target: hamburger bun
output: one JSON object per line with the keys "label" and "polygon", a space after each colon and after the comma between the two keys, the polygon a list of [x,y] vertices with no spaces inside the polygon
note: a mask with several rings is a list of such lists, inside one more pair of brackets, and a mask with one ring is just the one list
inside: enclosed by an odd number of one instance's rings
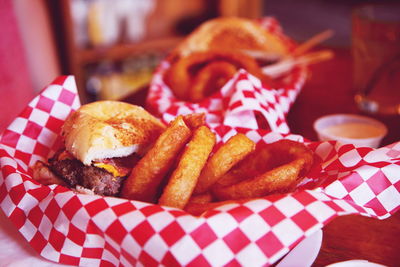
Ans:
{"label": "hamburger bun", "polygon": [[176,53],[180,56],[186,56],[195,51],[220,50],[249,50],[262,51],[281,56],[287,55],[289,52],[287,46],[276,36],[263,29],[258,23],[250,19],[235,17],[220,17],[208,21],[202,24],[185,39],[177,48]]}
{"label": "hamburger bun", "polygon": [[62,128],[62,134],[64,141],[66,150],[85,165],[90,165],[92,161],[109,158],[120,157],[126,157],[133,153],[141,154],[146,150],[161,133],[166,128],[164,124],[141,107],[126,103],[117,101],[96,101],[82,106],[67,118]]}

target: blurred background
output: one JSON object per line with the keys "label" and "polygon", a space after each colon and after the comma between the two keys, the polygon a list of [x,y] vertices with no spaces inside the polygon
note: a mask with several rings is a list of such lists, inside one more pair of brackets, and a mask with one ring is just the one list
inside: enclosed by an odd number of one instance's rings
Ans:
{"label": "blurred background", "polygon": [[0,91],[0,102],[2,109],[0,116],[0,129],[4,128],[39,91],[59,75],[70,74],[75,75],[82,103],[100,99],[122,99],[128,96],[144,97],[141,93],[148,83],[155,68],[162,58],[185,36],[206,19],[221,16],[239,16],[251,18],[258,18],[264,16],[274,16],[280,21],[286,34],[295,40],[301,42],[326,29],[334,29],[335,35],[325,44],[329,46],[346,47],[350,46],[350,14],[353,6],[372,1],[350,0],[171,0],[55,0],[0,0]]}

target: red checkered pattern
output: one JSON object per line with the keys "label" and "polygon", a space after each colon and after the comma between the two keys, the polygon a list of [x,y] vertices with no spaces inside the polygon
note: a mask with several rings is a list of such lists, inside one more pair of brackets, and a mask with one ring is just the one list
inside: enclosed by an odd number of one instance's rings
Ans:
{"label": "red checkered pattern", "polygon": [[[65,264],[88,266],[156,266],[160,265],[215,266],[228,265],[262,266],[273,264],[299,242],[319,229],[338,216],[346,214],[358,214],[379,218],[386,218],[398,210],[400,206],[400,142],[380,149],[362,148],[331,142],[309,142],[305,143],[315,152],[316,162],[308,176],[296,192],[283,195],[274,195],[246,202],[240,201],[211,210],[198,217],[193,216],[181,210],[119,198],[78,194],[61,186],[43,186],[31,179],[29,167],[38,159],[45,159],[59,144],[60,126],[68,114],[79,106],[75,85],[72,77],[61,77],[43,91],[29,105],[1,136],[0,149],[0,207],[34,249],[47,259]],[[268,143],[284,138],[300,141],[304,141],[301,136],[213,123],[209,124],[218,137],[219,142],[223,142],[236,133],[243,133],[256,142]]]}
{"label": "red checkered pattern", "polygon": [[63,76],[58,78],[50,85],[41,92],[2,134],[1,141],[3,147],[9,155],[18,159],[17,162],[25,172],[35,161],[45,158],[54,149],[58,148],[59,139],[58,134],[65,119],[71,111],[77,109],[80,105],[79,98],[77,97],[75,79],[71,76]]}
{"label": "red checkered pattern", "polygon": [[[210,124],[222,124],[234,127],[244,127],[252,129],[256,129],[260,128],[260,123],[255,116],[260,115],[267,124],[263,127],[273,131],[288,134],[289,128],[286,119],[286,115],[290,107],[295,100],[305,81],[307,74],[307,70],[303,67],[298,66],[289,73],[285,77],[276,88],[272,88],[267,84],[262,84],[261,81],[244,70],[239,70],[235,76],[223,86],[220,91],[198,103],[193,103],[181,101],[175,97],[171,90],[165,83],[163,78],[170,65],[169,61],[163,61],[157,70],[152,80],[147,101],[147,109],[154,114],[162,118],[168,122],[178,115],[196,112],[202,112],[206,113],[206,121]],[[282,40],[287,46],[290,51],[295,45],[288,37],[284,35],[280,26],[274,18],[268,17],[259,21],[264,28]]]}

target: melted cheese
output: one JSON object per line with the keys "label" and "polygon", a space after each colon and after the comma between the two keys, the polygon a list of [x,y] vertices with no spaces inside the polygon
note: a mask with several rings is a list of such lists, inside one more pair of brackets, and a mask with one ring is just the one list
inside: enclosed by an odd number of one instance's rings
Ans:
{"label": "melted cheese", "polygon": [[113,175],[115,177],[121,177],[125,175],[119,171],[116,167],[110,164],[100,163],[94,163],[93,165],[99,168],[101,168],[107,171]]}

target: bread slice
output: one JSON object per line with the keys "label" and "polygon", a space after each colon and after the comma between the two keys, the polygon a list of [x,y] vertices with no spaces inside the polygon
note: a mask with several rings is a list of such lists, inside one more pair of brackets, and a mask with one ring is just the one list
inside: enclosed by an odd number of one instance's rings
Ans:
{"label": "bread slice", "polygon": [[62,128],[62,134],[65,144],[66,149],[76,158],[86,165],[90,165],[93,161],[107,158],[124,157],[129,155],[135,152],[141,154],[151,144],[152,144],[165,128],[164,124],[141,107],[118,101],[96,101],[82,106],[68,117]]}
{"label": "bread slice", "polygon": [[220,17],[208,21],[202,24],[185,39],[177,48],[176,53],[181,56],[186,56],[195,51],[204,51],[216,49],[218,50],[222,50],[226,49],[230,51],[235,50],[249,50],[262,51],[281,56],[288,54],[288,49],[281,39],[265,30],[256,22],[250,19],[235,17]]}

